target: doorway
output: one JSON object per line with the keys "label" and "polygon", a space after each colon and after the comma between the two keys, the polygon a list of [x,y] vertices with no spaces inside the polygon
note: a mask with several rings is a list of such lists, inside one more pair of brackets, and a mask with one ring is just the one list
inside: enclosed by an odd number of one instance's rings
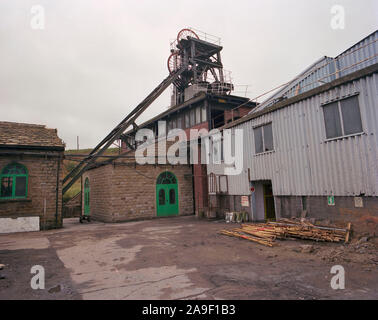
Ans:
{"label": "doorway", "polygon": [[84,215],[90,215],[90,188],[89,179],[87,178],[85,179],[84,188]]}
{"label": "doorway", "polygon": [[159,217],[179,215],[179,211],[178,188],[177,179],[173,173],[167,171],[160,174],[157,179],[156,188],[157,215]]}
{"label": "doorway", "polygon": [[276,220],[275,211],[274,198],[273,193],[272,186],[271,182],[267,182],[269,183],[263,184],[264,201],[265,215],[265,219],[268,221],[274,221]]}
{"label": "doorway", "polygon": [[272,184],[271,180],[263,180],[261,181],[252,181],[251,184],[252,191],[251,200],[252,220],[260,222],[265,221],[275,221],[276,217],[274,199]]}

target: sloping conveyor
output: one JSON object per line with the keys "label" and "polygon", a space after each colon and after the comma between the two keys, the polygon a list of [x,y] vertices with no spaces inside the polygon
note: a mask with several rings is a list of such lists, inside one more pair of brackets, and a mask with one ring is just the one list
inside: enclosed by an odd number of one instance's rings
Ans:
{"label": "sloping conveyor", "polygon": [[82,160],[63,180],[63,194],[67,192],[70,188],[81,176],[94,161],[96,161],[96,158],[104,153],[131,125],[135,125],[135,121],[171,84],[175,82],[178,78],[188,67],[184,65],[179,69],[172,73],[159,84],[149,95],[108,134],[92,151],[89,155]]}

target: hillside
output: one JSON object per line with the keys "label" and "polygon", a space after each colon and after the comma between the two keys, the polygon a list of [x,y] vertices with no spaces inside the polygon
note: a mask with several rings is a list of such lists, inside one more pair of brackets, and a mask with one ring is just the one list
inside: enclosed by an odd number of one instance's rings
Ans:
{"label": "hillside", "polygon": [[[63,202],[69,201],[71,199],[78,193],[81,191],[81,183],[80,185],[81,180],[79,178],[73,185],[63,196]],[[63,162],[63,175],[64,177],[70,173],[75,167],[79,162],[65,159]],[[66,150],[65,153],[66,155],[85,154],[85,155],[90,153],[93,149],[80,149],[76,150]],[[117,148],[110,148],[103,154],[108,155],[115,155],[119,153],[119,149]]]}

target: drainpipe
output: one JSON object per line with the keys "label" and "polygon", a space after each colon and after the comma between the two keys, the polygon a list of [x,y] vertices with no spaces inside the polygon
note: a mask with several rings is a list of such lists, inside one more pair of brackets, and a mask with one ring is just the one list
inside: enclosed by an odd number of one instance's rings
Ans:
{"label": "drainpipe", "polygon": [[195,199],[196,201],[195,192],[195,185],[194,168],[194,164],[191,164],[192,170],[192,182],[193,198],[193,211],[195,216],[197,216],[196,213],[196,203]]}
{"label": "drainpipe", "polygon": [[[56,204],[55,221],[55,227],[57,227],[58,221],[58,215],[59,197],[59,187],[60,173],[60,169],[61,157],[60,155],[57,161],[57,173],[56,190]],[[63,216],[60,218],[63,219]]]}

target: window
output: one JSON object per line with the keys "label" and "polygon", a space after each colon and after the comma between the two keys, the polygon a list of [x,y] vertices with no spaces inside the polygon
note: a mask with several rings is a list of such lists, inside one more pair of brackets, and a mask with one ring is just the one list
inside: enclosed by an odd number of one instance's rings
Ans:
{"label": "window", "polygon": [[160,189],[159,192],[159,205],[165,205],[165,191],[164,189]]}
{"label": "window", "polygon": [[273,140],[272,127],[272,123],[270,123],[263,127],[264,139],[264,151],[271,151],[274,149],[273,146]]}
{"label": "window", "polygon": [[176,196],[175,191],[174,189],[170,189],[169,192],[169,204],[175,204],[176,202]]}
{"label": "window", "polygon": [[190,110],[190,127],[194,126],[195,124],[195,109],[191,109],[193,110]]}
{"label": "window", "polygon": [[177,127],[178,129],[182,129],[182,117],[179,115],[177,119]]}
{"label": "window", "polygon": [[15,163],[13,163],[6,166],[2,171],[0,177],[0,198],[10,199],[25,198],[27,197],[27,190],[28,176],[27,169],[22,165]]}
{"label": "window", "polygon": [[342,119],[343,117],[343,129],[345,135],[349,135],[363,132],[360,111],[358,99],[358,95],[341,101],[340,100]]}
{"label": "window", "polygon": [[360,111],[359,107],[358,96],[354,96],[339,101],[327,104],[323,106],[323,112],[325,124],[326,135],[327,139],[329,139],[355,134],[363,132]]}
{"label": "window", "polygon": [[190,116],[188,111],[186,114],[185,112],[185,128],[189,128],[190,126]]}
{"label": "window", "polygon": [[160,174],[157,180],[157,184],[176,184],[177,182],[176,177],[170,172],[162,172],[164,173]]}
{"label": "window", "polygon": [[325,123],[326,135],[327,138],[339,137],[342,136],[341,121],[340,123],[339,105],[337,101],[336,103],[332,103],[325,106],[324,105],[323,111]]}
{"label": "window", "polygon": [[207,120],[207,113],[206,106],[202,106],[201,113],[202,113],[201,117],[202,115],[202,122],[208,121]]}
{"label": "window", "polygon": [[224,154],[223,145],[223,140],[221,136],[214,138],[213,142],[213,163],[216,164],[220,164],[223,160],[224,162],[224,157],[223,152]]}
{"label": "window", "polygon": [[221,148],[218,142],[213,142],[213,163],[216,164],[220,164],[221,160],[220,150]]}
{"label": "window", "polygon": [[254,129],[255,151],[256,155],[257,154],[274,150],[273,140],[272,127],[272,123],[271,123],[255,128]]}
{"label": "window", "polygon": [[198,107],[194,110],[196,110],[196,124],[202,123],[201,122],[201,109],[202,108]]}
{"label": "window", "polygon": [[221,161],[224,161],[224,142],[222,138],[220,145],[221,143]]}
{"label": "window", "polygon": [[262,128],[263,127],[259,127],[254,129],[254,133],[255,147],[255,154],[262,153],[264,149],[263,146]]}

